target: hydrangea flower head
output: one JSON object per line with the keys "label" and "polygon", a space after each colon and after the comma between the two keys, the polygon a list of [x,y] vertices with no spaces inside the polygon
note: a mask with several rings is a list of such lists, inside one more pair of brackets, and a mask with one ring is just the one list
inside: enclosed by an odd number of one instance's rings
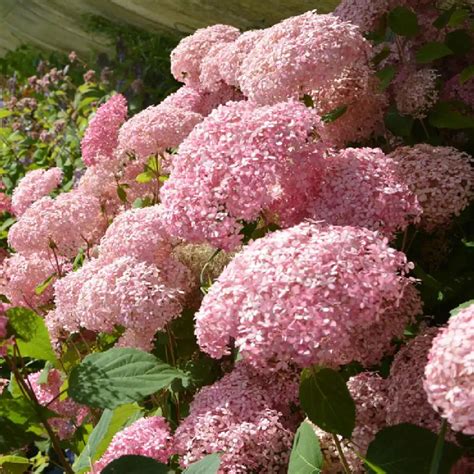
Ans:
{"label": "hydrangea flower head", "polygon": [[186,466],[213,452],[222,452],[221,463],[218,473],[259,472],[277,472],[287,466],[293,435],[294,421],[284,414],[291,402],[297,400],[297,377],[289,377],[287,373],[277,374],[272,378],[262,377],[245,364],[239,363],[233,371],[211,386],[205,387],[196,395],[190,407],[190,413],[177,429],[173,440],[178,451],[182,456],[182,464]]}
{"label": "hydrangea flower head", "polygon": [[242,221],[250,222],[258,219],[263,213],[270,217],[275,215],[280,224],[286,226],[300,221],[305,214],[307,202],[318,182],[318,163],[324,147],[321,141],[316,142],[312,134],[321,123],[313,111],[298,102],[291,101],[264,107],[256,107],[251,103],[242,101],[220,106],[198,125],[180,147],[179,153],[174,156],[172,173],[161,189],[163,221],[171,235],[182,238],[192,243],[207,243],[228,250],[238,247],[242,237],[239,233],[243,226]]}
{"label": "hydrangea flower head", "polygon": [[28,172],[18,183],[13,192],[12,199],[12,210],[17,217],[22,215],[30,205],[42,197],[46,196],[59,186],[62,180],[63,174],[60,168],[55,167],[47,170],[43,169],[39,169]]}
{"label": "hydrangea flower head", "polygon": [[424,388],[431,406],[439,412],[442,417],[448,420],[453,430],[469,435],[474,435],[474,359],[473,355],[474,333],[474,304],[472,304],[451,317],[446,328],[442,328],[434,340],[428,355],[428,362],[425,369]]}
{"label": "hydrangea flower head", "polygon": [[199,88],[200,83],[201,64],[211,48],[217,44],[231,42],[235,40],[241,34],[238,29],[228,25],[217,24],[209,27],[196,30],[193,34],[181,40],[177,47],[171,52],[171,71],[176,80],[183,82],[187,85]]}
{"label": "hydrangea flower head", "polygon": [[101,162],[113,160],[113,155],[117,145],[118,131],[120,127],[125,120],[127,115],[127,102],[124,96],[120,94],[115,94],[104,104],[99,107],[90,122],[81,142],[82,156],[84,163],[88,166],[92,166]]}
{"label": "hydrangea flower head", "polygon": [[329,86],[340,77],[349,66],[353,68],[354,72],[360,73],[360,68],[369,68],[367,59],[371,52],[371,46],[364,38],[357,27],[330,14],[320,15],[313,11],[289,18],[267,29],[243,61],[239,80],[242,91],[249,99],[262,104],[270,104],[283,101],[289,98],[299,99],[305,95]]}
{"label": "hydrangea flower head", "polygon": [[324,164],[325,172],[322,178],[319,192],[310,206],[310,216],[316,220],[322,220],[335,225],[349,225],[365,227],[372,230],[378,230],[391,238],[396,231],[404,230],[410,222],[417,221],[422,211],[415,196],[404,182],[398,175],[396,163],[385,155],[380,149],[362,148],[346,148],[338,152],[329,154],[324,157]]}
{"label": "hydrangea flower head", "polygon": [[[196,317],[196,334],[200,348],[217,359],[229,353],[228,345],[230,338],[234,339],[243,359],[258,367],[276,368],[291,362],[305,367],[316,363],[331,366],[348,363],[354,360],[364,361],[375,354],[380,358],[392,339],[398,335],[393,333],[394,328],[401,332],[412,316],[401,310],[404,295],[411,282],[404,274],[411,268],[404,254],[388,247],[387,240],[376,233],[363,228],[351,227],[326,226],[313,223],[304,223],[297,226],[270,234],[246,246],[223,271],[204,298]],[[375,338],[370,329],[380,323]],[[363,344],[370,337],[371,344]],[[371,352],[364,355],[364,349]]]}
{"label": "hydrangea flower head", "polygon": [[452,147],[436,146],[425,144],[418,144],[412,147],[399,147],[388,156],[397,162],[399,172],[402,178],[416,195],[423,212],[419,225],[428,231],[447,224],[467,206],[473,197],[474,189],[474,169],[472,165],[473,160],[471,156]]}

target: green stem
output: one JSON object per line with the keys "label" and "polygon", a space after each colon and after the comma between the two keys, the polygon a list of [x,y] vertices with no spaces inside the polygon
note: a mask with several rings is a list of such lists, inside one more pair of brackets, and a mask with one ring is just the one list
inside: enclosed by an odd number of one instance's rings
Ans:
{"label": "green stem", "polygon": [[345,474],[351,474],[351,470],[343,452],[342,447],[342,446],[338,437],[336,434],[332,434],[333,438],[342,464],[344,469]]}
{"label": "green stem", "polygon": [[447,421],[443,420],[437,440],[435,447],[435,449],[431,463],[429,474],[438,474],[442,456],[445,439],[447,428]]}

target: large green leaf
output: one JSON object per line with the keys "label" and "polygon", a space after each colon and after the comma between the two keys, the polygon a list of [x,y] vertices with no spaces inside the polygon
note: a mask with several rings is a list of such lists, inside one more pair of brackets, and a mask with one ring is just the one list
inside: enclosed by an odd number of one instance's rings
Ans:
{"label": "large green leaf", "polygon": [[314,428],[305,420],[298,429],[295,435],[288,468],[288,474],[316,474],[321,472],[324,458],[323,457],[318,439],[314,431]]}
{"label": "large green leaf", "polygon": [[22,356],[36,359],[45,360],[56,364],[56,357],[52,348],[48,331],[42,318],[31,310],[20,307],[8,309],[6,313],[8,317],[10,326],[13,330],[15,334],[18,347]]}
{"label": "large green leaf", "polygon": [[135,419],[135,415],[140,412],[140,407],[135,404],[128,404],[119,407],[112,411],[108,409],[104,410],[98,423],[94,428],[87,441],[86,445],[73,464],[73,471],[80,473],[90,469],[92,465],[105,451],[114,435],[128,424],[128,420]]}
{"label": "large green leaf", "polygon": [[438,128],[455,129],[474,128],[474,116],[465,114],[457,110],[456,104],[449,102],[439,102],[432,110],[429,116],[429,123],[433,126]]}
{"label": "large green leaf", "polygon": [[186,469],[183,472],[183,474],[215,474],[218,472],[220,464],[220,454],[216,453],[205,456],[199,461],[192,464]]}
{"label": "large green leaf", "polygon": [[327,432],[335,434],[339,434],[347,438],[350,438],[355,425],[355,405],[344,380],[340,374],[332,369],[324,368],[320,369],[308,369],[304,370],[301,377],[300,390],[300,399],[301,405],[311,421]]}
{"label": "large green leaf", "polygon": [[[429,430],[410,424],[401,424],[386,428],[380,431],[369,446],[366,457],[370,463],[374,464],[388,474],[414,474],[429,473],[432,460],[437,445],[437,435]],[[450,443],[445,443],[438,470],[439,474],[448,474],[452,466],[462,453],[458,447]]]}
{"label": "large green leaf", "polygon": [[384,118],[385,124],[388,129],[395,135],[399,136],[406,137],[410,135],[413,127],[414,121],[412,117],[405,116],[401,115],[395,107],[391,107],[387,112]]}
{"label": "large green leaf", "polygon": [[132,348],[113,348],[101,353],[90,354],[77,366],[70,372],[68,393],[77,402],[93,407],[113,409],[121,405],[141,400],[149,395],[167,387],[177,378],[187,382],[187,377],[185,373],[164,363],[151,354]]}
{"label": "large green leaf", "polygon": [[416,59],[418,63],[422,64],[429,63],[433,61],[437,60],[449,55],[453,54],[453,52],[448,46],[443,43],[439,42],[431,42],[424,45],[417,51],[416,55]]}
{"label": "large green leaf", "polygon": [[167,466],[151,458],[138,455],[125,455],[111,462],[102,470],[102,474],[168,474],[169,471]]}
{"label": "large green leaf", "polygon": [[419,32],[419,27],[416,14],[411,10],[407,8],[402,6],[398,6],[389,12],[388,19],[388,24],[392,31],[397,34],[401,36],[405,36],[410,37],[415,35]]}
{"label": "large green leaf", "polygon": [[0,416],[0,453],[4,454],[23,447],[39,438],[34,433],[27,431],[28,425],[22,425],[16,424],[8,419]]}

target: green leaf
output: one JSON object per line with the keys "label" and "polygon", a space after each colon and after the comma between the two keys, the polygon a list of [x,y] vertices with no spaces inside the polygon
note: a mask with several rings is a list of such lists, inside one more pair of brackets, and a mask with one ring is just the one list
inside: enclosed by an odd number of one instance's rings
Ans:
{"label": "green leaf", "polygon": [[406,137],[410,135],[413,127],[414,121],[412,117],[404,116],[401,115],[395,107],[391,107],[387,112],[384,118],[385,124],[388,129],[395,135],[398,136]]}
{"label": "green leaf", "polygon": [[468,9],[464,8],[460,8],[462,9],[455,9],[449,19],[448,24],[451,27],[455,27],[460,25],[465,22],[468,18],[470,13]]}
{"label": "green leaf", "polygon": [[387,66],[376,73],[376,76],[380,79],[379,88],[381,91],[386,90],[389,85],[395,76],[396,70],[394,66]]}
{"label": "green leaf", "polygon": [[6,455],[4,456],[0,456],[0,472],[7,474],[21,474],[27,471],[28,467],[31,463],[29,459],[24,457],[13,455]]}
{"label": "green leaf", "polygon": [[[4,399],[0,400],[0,417],[4,417],[8,419],[13,423],[21,425],[40,423],[40,420],[37,412],[31,403],[24,398],[18,398],[16,399]],[[41,407],[41,412],[44,417],[49,418],[59,416],[45,407]]]}
{"label": "green leaf", "polygon": [[299,392],[301,405],[310,420],[325,431],[334,434],[339,434],[349,439],[355,426],[355,405],[344,380],[340,374],[332,369],[323,368],[318,370],[312,369],[307,369],[302,372]]}
{"label": "green leaf", "polygon": [[464,303],[463,303],[450,311],[450,315],[453,316],[457,315],[461,310],[470,306],[474,304],[474,299],[472,299],[468,301]]}
{"label": "green leaf", "polygon": [[463,84],[470,80],[470,79],[474,77],[474,65],[471,65],[462,70],[459,76],[459,81],[462,85]]}
{"label": "green leaf", "polygon": [[431,463],[430,470],[430,474],[438,474],[439,472],[441,459],[442,457],[445,440],[445,438],[447,427],[447,421],[443,420],[437,439],[434,452]]}
{"label": "green leaf", "polygon": [[442,58],[449,55],[453,54],[453,52],[448,46],[443,43],[439,42],[429,42],[424,45],[417,51],[416,56],[416,61],[421,64],[425,64]]}
{"label": "green leaf", "polygon": [[419,31],[419,27],[417,17],[415,13],[409,9],[405,7],[400,6],[395,8],[389,13],[388,18],[388,24],[391,30],[395,33],[401,36],[411,37],[416,35]]}
{"label": "green leaf", "polygon": [[[432,459],[437,444],[437,435],[427,429],[408,424],[401,424],[386,428],[377,433],[376,437],[369,446],[366,456],[369,462],[374,464],[389,474],[412,474],[429,473]],[[445,443],[439,467],[439,474],[448,474],[451,467],[460,456],[461,450],[453,444]]]}
{"label": "green leaf", "polygon": [[117,192],[117,194],[121,202],[125,203],[129,202],[127,200],[127,195],[126,190],[124,187],[124,186],[119,185],[116,190]]}
{"label": "green leaf", "polygon": [[20,352],[23,357],[28,357],[36,359],[45,360],[56,364],[56,357],[52,348],[48,331],[42,318],[31,310],[19,307],[8,309],[6,313],[9,319],[9,324],[17,337],[16,339]]}
{"label": "green leaf", "polygon": [[110,463],[100,472],[103,474],[168,474],[168,466],[148,457],[137,455],[124,455]]}
{"label": "green leaf", "polygon": [[143,172],[138,175],[137,176],[135,179],[138,183],[146,183],[150,182],[153,178],[153,175],[149,172]]}
{"label": "green leaf", "polygon": [[37,435],[27,430],[27,425],[16,424],[4,417],[0,416],[0,424],[1,428],[0,433],[0,453],[7,453],[13,450],[22,448],[23,447],[38,439]]}
{"label": "green leaf", "polygon": [[40,295],[49,287],[53,280],[56,274],[54,273],[47,278],[41,283],[37,286],[35,288],[35,293],[36,295]]}
{"label": "green leaf", "polygon": [[336,108],[326,114],[324,114],[321,118],[323,122],[328,123],[334,122],[334,121],[340,117],[346,112],[348,107],[345,105]]}
{"label": "green leaf", "polygon": [[471,37],[466,30],[457,30],[451,32],[446,35],[445,42],[449,49],[453,51],[457,55],[464,55],[471,51],[473,45]]}
{"label": "green leaf", "polygon": [[128,425],[129,420],[132,419],[135,421],[136,415],[140,413],[140,407],[135,404],[129,404],[118,407],[114,411],[105,408],[98,423],[94,428],[88,439],[85,447],[75,461],[72,467],[75,472],[80,473],[90,470],[92,463],[96,461],[105,451],[114,435],[119,431]]}
{"label": "green leaf", "polygon": [[188,466],[188,468],[183,471],[183,474],[216,474],[219,469],[221,456],[217,453],[213,453],[204,457],[199,461],[192,464]]}
{"label": "green leaf", "polygon": [[429,116],[429,123],[433,126],[439,128],[453,129],[474,128],[474,116],[470,115],[466,115],[456,109],[453,103],[447,102],[439,102],[432,110]]}
{"label": "green leaf", "polygon": [[321,450],[318,438],[317,437],[312,426],[305,420],[299,427],[295,435],[288,468],[288,474],[315,474],[321,472],[324,459]]}
{"label": "green leaf", "polygon": [[303,103],[304,103],[306,107],[310,108],[314,108],[314,103],[313,99],[310,95],[306,94],[303,97]]}
{"label": "green leaf", "polygon": [[0,111],[0,119],[3,119],[12,115],[12,111],[9,110],[5,108],[1,108]]}
{"label": "green leaf", "polygon": [[433,24],[436,28],[441,29],[448,25],[448,24],[455,9],[454,7],[453,7],[448,10],[444,11],[433,23]]}
{"label": "green leaf", "polygon": [[83,361],[71,371],[69,379],[69,395],[78,402],[96,408],[107,408],[112,409],[124,404],[141,400],[151,394],[168,387],[178,377],[187,383],[187,377],[185,373],[164,363],[151,354],[132,348],[113,348],[104,352],[91,354],[85,357]]}

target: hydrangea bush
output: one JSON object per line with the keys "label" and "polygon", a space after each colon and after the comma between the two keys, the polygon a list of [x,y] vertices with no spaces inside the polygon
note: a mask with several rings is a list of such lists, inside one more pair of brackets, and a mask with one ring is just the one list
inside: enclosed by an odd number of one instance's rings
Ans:
{"label": "hydrangea bush", "polygon": [[472,11],[463,2],[343,0],[331,15],[310,11],[265,29],[242,32],[230,25],[212,25],[184,38],[170,55],[172,73],[182,88],[134,115],[124,95],[112,94],[88,120],[80,146],[83,171],[69,186],[60,186],[68,172],[53,164],[29,171],[15,183],[5,182],[0,201],[8,227],[8,247],[2,255],[0,325],[0,466],[8,472],[87,472],[317,473],[472,473],[474,469],[474,298],[473,290],[474,232],[474,129]]}

